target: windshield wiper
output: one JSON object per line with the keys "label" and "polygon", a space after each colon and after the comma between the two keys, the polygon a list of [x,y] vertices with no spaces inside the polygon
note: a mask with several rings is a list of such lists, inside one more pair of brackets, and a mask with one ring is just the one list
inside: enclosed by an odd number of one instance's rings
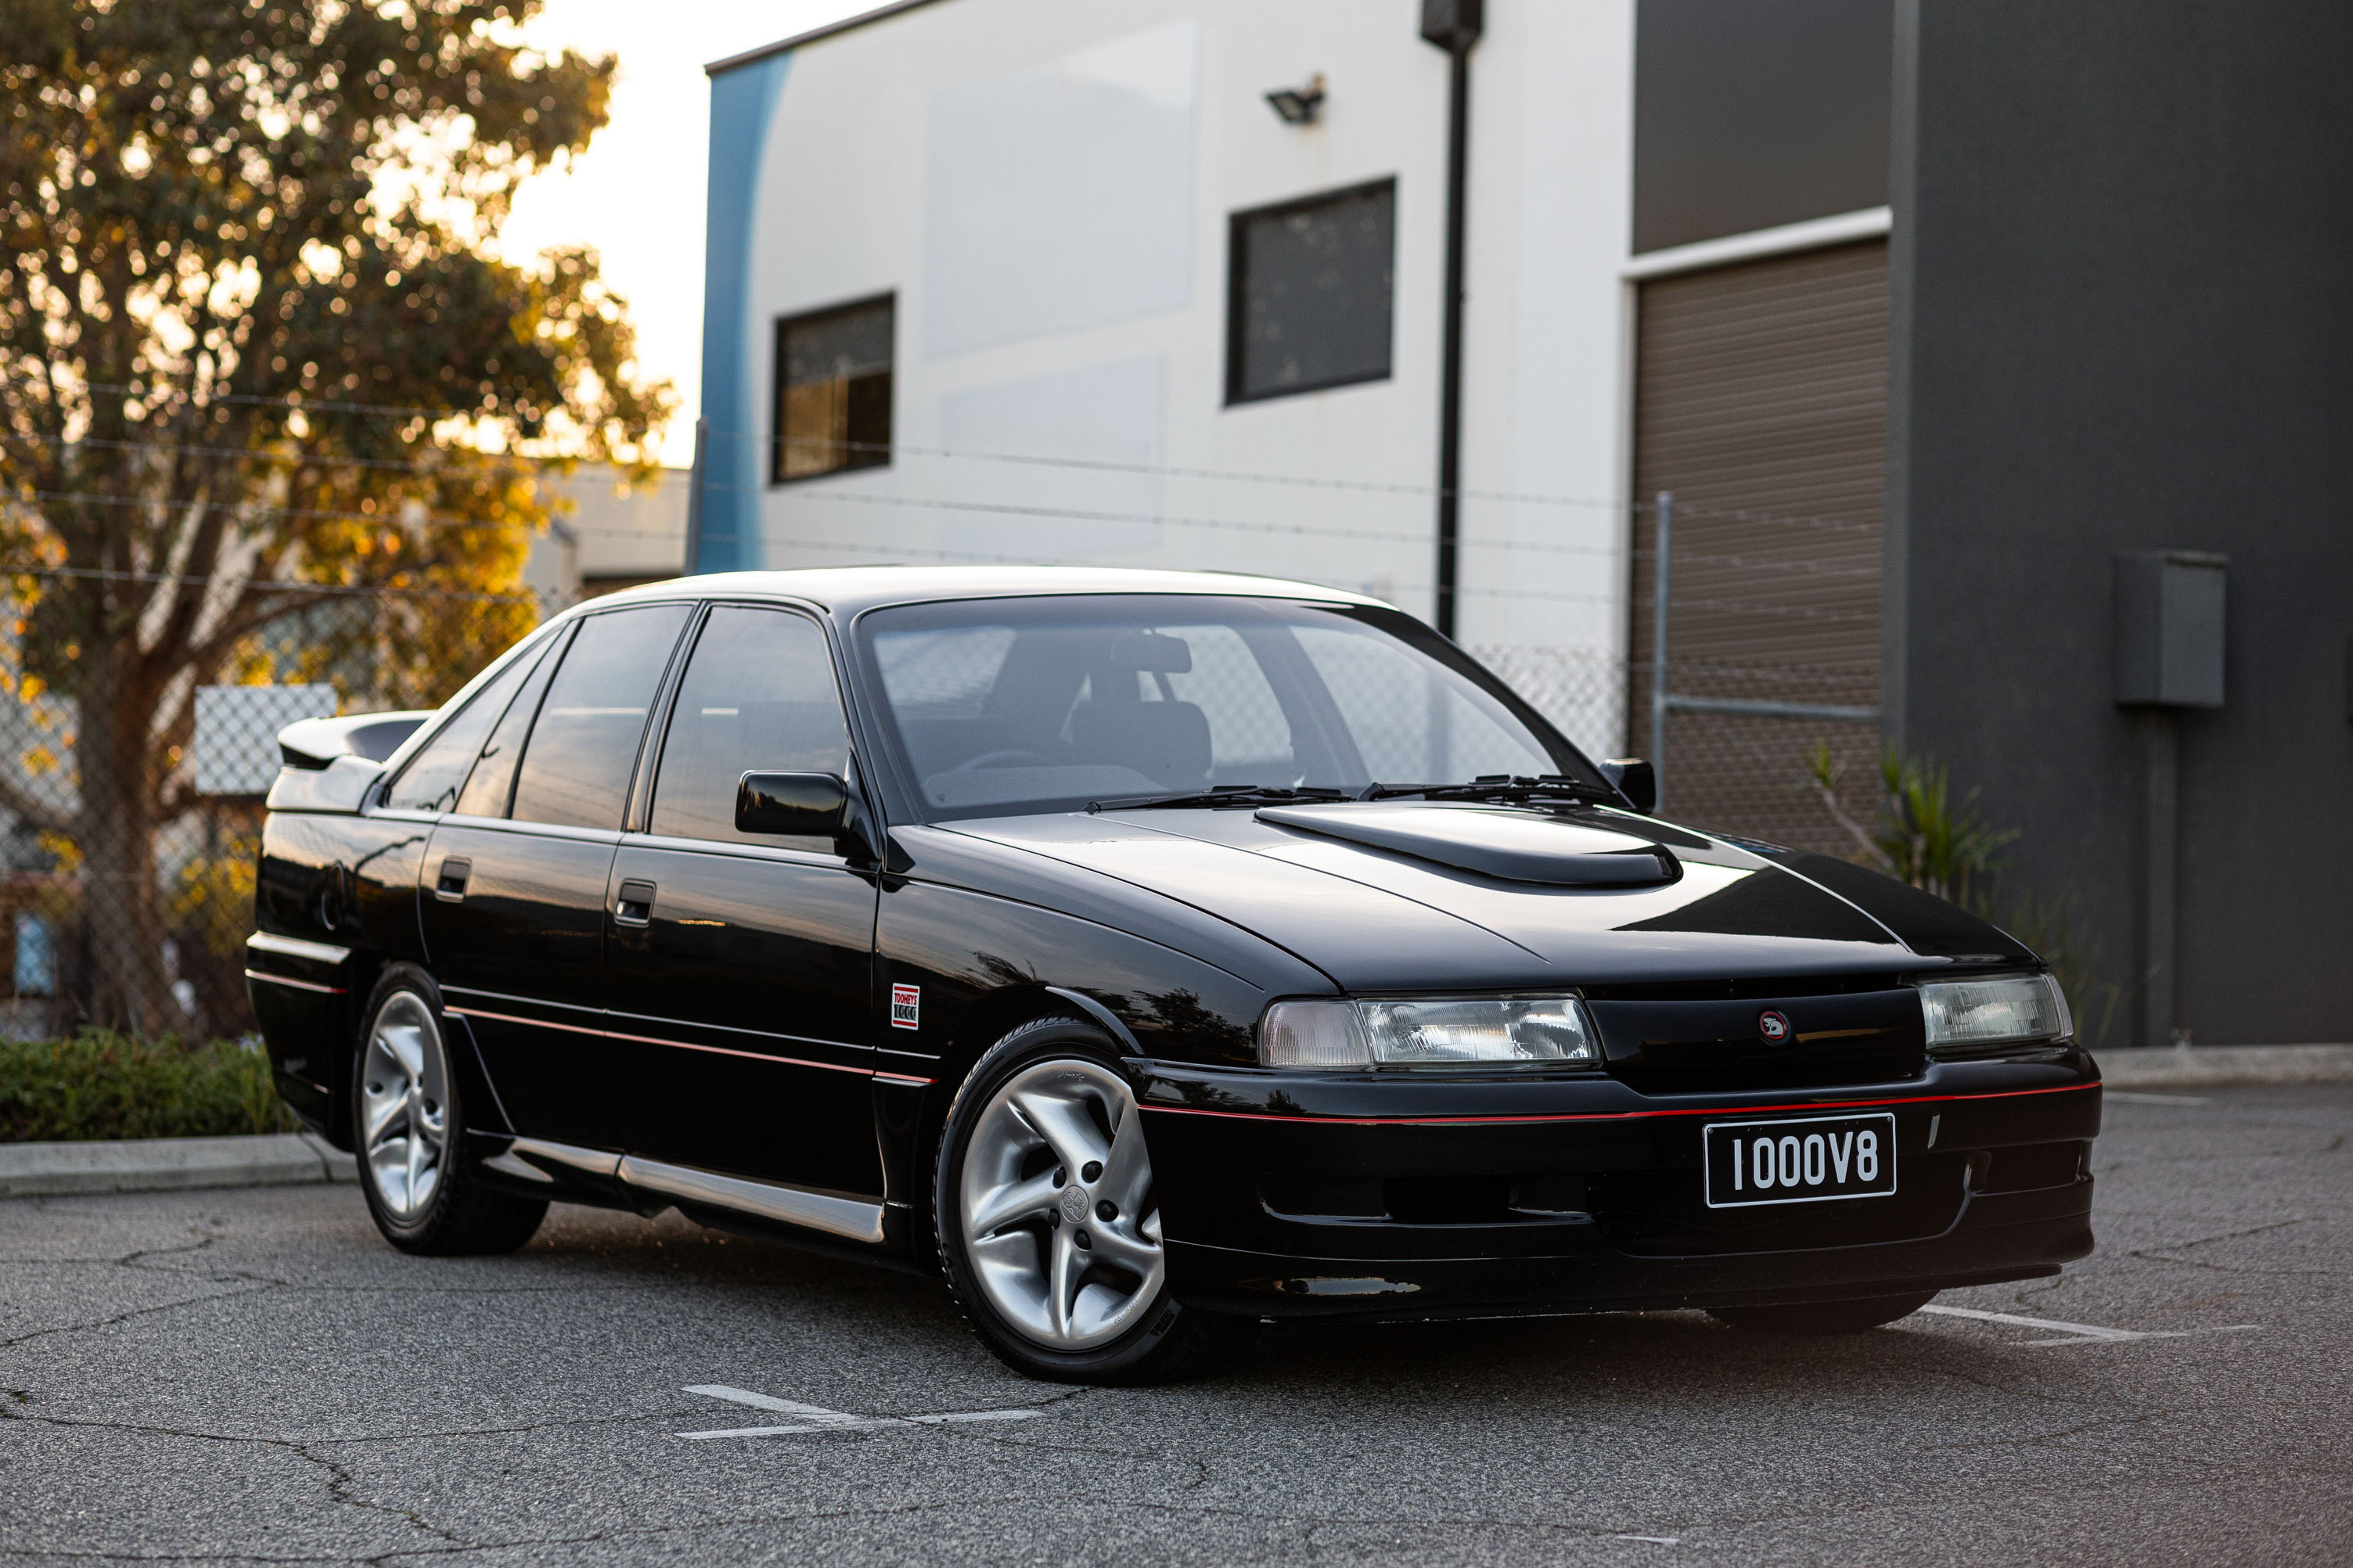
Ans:
{"label": "windshield wiper", "polygon": [[1414,797],[1430,800],[1496,801],[1520,802],[1546,800],[1584,801],[1616,805],[1617,794],[1604,785],[1593,784],[1562,775],[1520,776],[1496,774],[1482,775],[1465,784],[1373,784],[1356,797],[1364,800]]}
{"label": "windshield wiper", "polygon": [[1248,784],[1216,785],[1209,791],[1106,798],[1089,803],[1089,813],[1123,809],[1278,805],[1341,801],[1356,798],[1350,792],[1316,786],[1293,788]]}

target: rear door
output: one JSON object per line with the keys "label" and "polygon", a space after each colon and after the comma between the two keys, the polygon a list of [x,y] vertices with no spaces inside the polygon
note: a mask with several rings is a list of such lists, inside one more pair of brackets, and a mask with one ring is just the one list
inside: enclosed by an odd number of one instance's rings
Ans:
{"label": "rear door", "polygon": [[877,884],[871,873],[853,868],[828,840],[744,835],[733,826],[736,785],[744,771],[821,772],[848,777],[851,765],[843,710],[825,633],[812,617],[777,607],[714,605],[694,639],[663,733],[645,831],[625,836],[613,868],[606,940],[607,1027],[635,1053],[629,1152],[657,1160],[801,1186],[866,1194],[882,1191],[871,1098],[870,980]]}
{"label": "rear door", "polygon": [[691,605],[668,604],[628,607],[586,616],[493,729],[426,852],[419,901],[425,947],[448,1010],[467,1019],[509,1121],[521,1133],[590,1147],[619,1148],[618,1108],[632,1091],[601,1021],[603,909],[611,866],[650,710]]}

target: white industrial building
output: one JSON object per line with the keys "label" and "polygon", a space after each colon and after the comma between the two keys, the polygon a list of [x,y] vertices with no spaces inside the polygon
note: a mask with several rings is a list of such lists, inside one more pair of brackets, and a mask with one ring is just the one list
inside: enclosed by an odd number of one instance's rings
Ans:
{"label": "white industrial building", "polygon": [[[1860,306],[1883,343],[1886,0],[1795,0],[1790,68],[1771,67],[1764,90],[1820,142],[1822,93],[1816,35],[1862,32],[1869,171],[1859,183],[1799,154],[1780,184],[1713,199],[1670,166],[1678,150],[1653,132],[1648,216],[1637,207],[1637,31],[1648,30],[1662,113],[1711,68],[1706,24],[1729,0],[913,0],[714,65],[700,505],[689,557],[696,570],[877,561],[1040,560],[1231,570],[1311,579],[1373,593],[1444,625],[1437,584],[1452,54],[1424,37],[1469,26],[1456,636],[1514,674],[1585,742],[1615,752],[1624,735],[1635,558],[1649,526],[1630,500],[1674,477],[1637,472],[1639,309],[1645,282],[1825,249],[1857,252],[1880,291]],[[1878,521],[1876,386],[1859,443],[1871,472],[1843,500],[1796,486],[1810,506]],[[1726,501],[1767,508],[1789,498],[1786,457],[1774,475],[1729,476]],[[1736,162],[1778,133],[1754,124],[1726,139]],[[1843,651],[1875,660],[1875,626]]]}

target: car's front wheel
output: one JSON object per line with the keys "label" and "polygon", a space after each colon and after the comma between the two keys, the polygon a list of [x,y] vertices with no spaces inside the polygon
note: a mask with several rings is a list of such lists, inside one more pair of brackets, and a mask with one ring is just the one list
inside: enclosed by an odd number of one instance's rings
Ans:
{"label": "car's front wheel", "polygon": [[352,1096],[359,1182],[378,1229],[394,1247],[411,1253],[445,1255],[507,1252],[522,1247],[538,1228],[549,1205],[486,1187],[461,1154],[465,1128],[460,1089],[451,1064],[436,988],[428,976],[410,964],[388,968],[371,996],[354,1061]]}
{"label": "car's front wheel", "polygon": [[1016,1028],[987,1052],[960,1089],[943,1131],[934,1181],[934,1210],[942,1264],[964,1313],[990,1350],[1017,1371],[1049,1380],[1110,1385],[1159,1381],[1201,1368],[1229,1344],[1236,1328],[1169,1297],[1158,1200],[1140,1113],[1112,1043],[1092,1025],[1051,1017]]}

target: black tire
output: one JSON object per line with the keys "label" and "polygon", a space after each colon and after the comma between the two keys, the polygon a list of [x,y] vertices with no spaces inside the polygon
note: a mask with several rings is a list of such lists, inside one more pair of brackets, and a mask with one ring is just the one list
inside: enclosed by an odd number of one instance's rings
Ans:
{"label": "black tire", "polygon": [[[1229,1355],[1248,1334],[1250,1326],[1187,1306],[1169,1294],[1164,1274],[1156,1289],[1131,1308],[1134,1325],[1108,1342],[1075,1350],[1053,1349],[998,1308],[979,1276],[966,1235],[962,1194],[975,1133],[997,1096],[1013,1079],[1064,1062],[1075,1073],[1092,1069],[1127,1081],[1119,1052],[1097,1026],[1075,1018],[1049,1016],[1015,1028],[986,1052],[957,1089],[936,1152],[932,1186],[934,1229],[942,1268],[962,1313],[987,1349],[1010,1368],[1034,1379],[1115,1387],[1164,1382],[1204,1372]],[[1133,1223],[1139,1228],[1151,1204],[1138,1204]],[[1051,1243],[1050,1232],[1039,1231],[1041,1259]]]}
{"label": "black tire", "polygon": [[[448,1037],[438,989],[428,974],[412,964],[389,965],[371,993],[354,1047],[350,1095],[360,1186],[378,1230],[393,1247],[412,1254],[443,1256],[505,1253],[522,1247],[540,1227],[548,1202],[508,1194],[485,1185],[464,1151],[466,1126],[461,1086],[449,1060]],[[426,1163],[396,1170],[387,1136],[383,1171],[371,1159],[370,1117],[372,1101],[389,1100],[399,1085],[389,1069],[371,1072],[371,1048],[382,1026],[431,1031],[417,1042],[422,1049],[438,1055],[438,1069],[417,1075],[415,1105],[440,1120],[440,1143]],[[407,1187],[410,1171],[418,1171],[422,1201],[410,1202]],[[379,1069],[397,1067],[397,1055],[388,1052]]]}
{"label": "black tire", "polygon": [[1710,1315],[1737,1330],[1778,1335],[1825,1335],[1860,1332],[1891,1323],[1912,1314],[1931,1301],[1938,1292],[1932,1290],[1887,1297],[1770,1306],[1710,1309]]}

